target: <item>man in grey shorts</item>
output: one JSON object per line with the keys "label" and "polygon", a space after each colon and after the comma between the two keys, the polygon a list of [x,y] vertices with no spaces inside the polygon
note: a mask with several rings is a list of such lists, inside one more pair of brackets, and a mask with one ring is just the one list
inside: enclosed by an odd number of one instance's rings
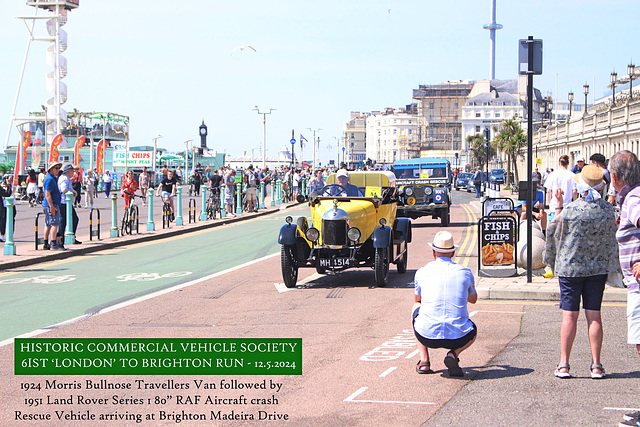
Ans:
{"label": "man in grey shorts", "polygon": [[61,221],[61,217],[59,207],[61,200],[61,194],[58,187],[57,176],[62,165],[60,162],[52,162],[48,168],[48,173],[43,183],[44,197],[42,204],[45,217],[44,243],[43,250],[64,250],[63,242],[56,241],[57,231]]}

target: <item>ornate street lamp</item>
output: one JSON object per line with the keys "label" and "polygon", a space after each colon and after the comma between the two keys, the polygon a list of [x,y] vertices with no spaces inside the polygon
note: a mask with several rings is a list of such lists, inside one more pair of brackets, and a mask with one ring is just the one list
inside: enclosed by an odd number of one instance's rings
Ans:
{"label": "ornate street lamp", "polygon": [[612,95],[612,102],[614,106],[615,104],[615,88],[617,80],[617,74],[614,69],[610,76],[611,82],[611,86],[613,90]]}
{"label": "ornate street lamp", "polygon": [[586,82],[583,86],[583,90],[585,97],[585,105],[584,113],[586,116],[587,112],[587,108],[588,104],[587,102],[589,91],[589,86]]}
{"label": "ornate street lamp", "polygon": [[574,98],[574,94],[573,92],[569,92],[568,95],[568,99],[570,104],[569,107],[569,117],[568,121],[570,121],[572,110],[572,105]]}
{"label": "ornate street lamp", "polygon": [[628,65],[629,83],[630,87],[629,88],[629,97],[631,101],[633,98],[632,89],[633,79],[634,81],[635,66],[632,62]]}

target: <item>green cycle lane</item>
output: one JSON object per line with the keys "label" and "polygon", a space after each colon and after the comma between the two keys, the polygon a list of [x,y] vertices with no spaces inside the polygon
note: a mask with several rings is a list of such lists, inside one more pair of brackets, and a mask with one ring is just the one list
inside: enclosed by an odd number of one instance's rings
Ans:
{"label": "green cycle lane", "polygon": [[281,247],[277,242],[278,232],[286,216],[305,215],[309,208],[295,208],[258,218],[164,240],[149,242],[42,265],[28,270],[0,275],[0,341],[85,315],[95,313],[104,308],[203,277],[279,252]]}

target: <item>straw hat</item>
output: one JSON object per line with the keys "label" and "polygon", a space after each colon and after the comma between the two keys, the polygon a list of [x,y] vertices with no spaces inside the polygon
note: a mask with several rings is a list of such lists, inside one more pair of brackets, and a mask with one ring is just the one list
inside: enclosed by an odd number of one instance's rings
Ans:
{"label": "straw hat", "polygon": [[434,237],[433,243],[428,244],[435,250],[439,252],[448,252],[453,251],[460,247],[454,244],[453,236],[450,232],[446,231],[439,231]]}
{"label": "straw hat", "polygon": [[49,172],[53,167],[58,166],[62,167],[62,164],[63,163],[55,161],[57,162],[54,162],[50,164],[49,165],[47,169]]}
{"label": "straw hat", "polygon": [[579,174],[575,174],[573,178],[576,183],[578,183],[581,176],[586,184],[593,188],[599,186],[603,181],[603,173],[601,169],[596,166],[592,165],[588,165],[583,168]]}

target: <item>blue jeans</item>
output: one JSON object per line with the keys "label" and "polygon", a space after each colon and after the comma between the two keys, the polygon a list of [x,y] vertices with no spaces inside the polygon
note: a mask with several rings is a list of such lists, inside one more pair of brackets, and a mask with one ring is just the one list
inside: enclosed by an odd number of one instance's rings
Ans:
{"label": "blue jeans", "polygon": [[476,197],[481,197],[481,188],[482,184],[481,183],[479,184],[474,184],[476,192]]}
{"label": "blue jeans", "polygon": [[105,182],[104,185],[105,196],[108,198],[111,190],[112,183],[110,182]]}

